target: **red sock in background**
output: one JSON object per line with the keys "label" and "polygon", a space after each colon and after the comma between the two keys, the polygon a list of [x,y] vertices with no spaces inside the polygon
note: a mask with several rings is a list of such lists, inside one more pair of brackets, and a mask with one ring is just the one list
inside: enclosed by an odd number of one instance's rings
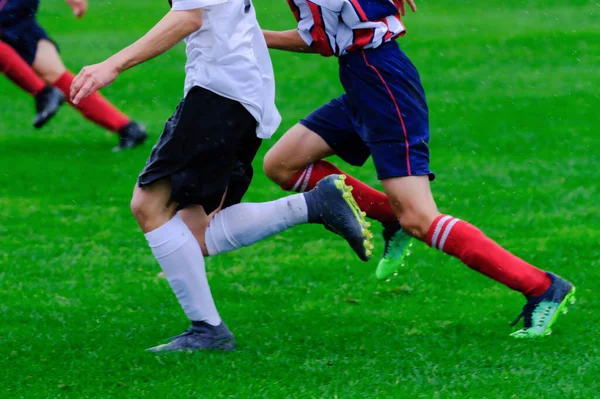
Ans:
{"label": "red sock in background", "polygon": [[69,99],[70,89],[74,75],[67,70],[53,85],[58,88],[64,93],[71,104],[87,119],[107,129],[116,133],[129,123],[130,119],[111,104],[99,93],[95,93],[84,100],[80,102],[78,106],[74,106]]}
{"label": "red sock in background", "polygon": [[529,296],[539,296],[550,287],[551,281],[547,274],[512,254],[500,246],[473,225],[447,215],[440,215],[432,224],[427,235],[426,243],[432,247],[441,250],[447,254],[458,258],[469,267],[513,289]]}
{"label": "red sock in background", "polygon": [[333,174],[342,174],[346,176],[346,184],[353,187],[353,195],[361,210],[365,212],[369,218],[373,219],[385,224],[397,223],[397,219],[388,201],[387,197],[384,193],[380,192],[343,172],[334,165],[326,161],[321,160],[316,162],[294,175],[282,188],[287,191],[302,192],[314,188],[317,182],[326,177]]}
{"label": "red sock in background", "polygon": [[0,71],[8,77],[12,81],[22,89],[35,96],[47,85],[21,57],[14,49],[4,42],[0,41]]}

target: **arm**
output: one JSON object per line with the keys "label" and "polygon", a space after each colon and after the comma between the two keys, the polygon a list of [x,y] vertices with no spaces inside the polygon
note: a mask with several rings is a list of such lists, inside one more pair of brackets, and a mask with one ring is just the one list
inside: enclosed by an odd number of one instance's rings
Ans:
{"label": "arm", "polygon": [[98,90],[111,84],[118,76],[122,72],[137,65],[153,58],[165,52],[187,36],[201,28],[202,22],[202,8],[182,11],[171,11],[146,34],[142,38],[113,56],[101,63],[85,67],[80,72],[75,78],[71,87],[71,100],[76,104]]}
{"label": "arm", "polygon": [[405,16],[406,14],[406,2],[408,3],[410,8],[413,11],[411,12],[416,12],[417,10],[416,4],[415,4],[414,0],[400,0],[399,3],[399,11],[401,16]]}
{"label": "arm", "polygon": [[268,48],[294,52],[316,53],[316,51],[303,40],[297,30],[289,30],[280,32],[276,31],[263,30],[263,32]]}

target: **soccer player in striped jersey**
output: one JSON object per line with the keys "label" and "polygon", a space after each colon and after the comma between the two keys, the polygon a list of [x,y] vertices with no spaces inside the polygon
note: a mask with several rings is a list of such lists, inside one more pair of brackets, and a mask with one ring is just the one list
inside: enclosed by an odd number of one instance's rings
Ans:
{"label": "soccer player in striped jersey", "polygon": [[349,176],[345,181],[353,187],[355,199],[368,216],[383,222],[386,241],[386,254],[378,266],[378,277],[386,278],[393,272],[406,252],[407,239],[402,230],[432,247],[459,259],[469,267],[506,286],[523,294],[527,301],[519,318],[524,317],[524,327],[511,335],[520,339],[548,335],[557,317],[574,298],[575,287],[563,278],[541,270],[510,253],[469,223],[439,212],[430,189],[430,182],[435,178],[429,167],[429,127],[427,103],[417,70],[394,40],[406,32],[401,18],[405,13],[407,4],[416,12],[414,0],[287,0],[298,22],[297,29],[280,32],[263,31],[268,48],[299,52],[318,52],[321,56],[338,56],[340,80],[346,93],[316,110],[289,130],[267,154],[264,163],[265,173],[286,190],[302,191],[310,188],[325,175],[343,173],[337,167],[321,159],[336,154],[350,164],[361,166],[371,156],[386,195]]}

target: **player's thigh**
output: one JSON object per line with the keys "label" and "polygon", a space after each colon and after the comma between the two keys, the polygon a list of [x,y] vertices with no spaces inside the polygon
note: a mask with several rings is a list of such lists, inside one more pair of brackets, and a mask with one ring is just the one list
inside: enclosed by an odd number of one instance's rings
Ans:
{"label": "player's thigh", "polygon": [[40,77],[50,84],[55,83],[64,73],[66,69],[60,57],[56,46],[50,41],[46,39],[41,39],[38,43],[36,53],[32,67]]}
{"label": "player's thigh", "polygon": [[297,172],[303,169],[307,166],[321,159],[325,158],[334,154],[334,151],[321,136],[301,124],[297,124],[289,130],[282,137],[267,153],[264,159],[264,172],[269,178],[279,184],[284,184]]}
{"label": "player's thigh", "polygon": [[381,181],[389,201],[403,228],[411,233],[418,238],[423,239],[426,237],[429,228],[433,222],[440,214],[431,192],[429,176],[425,175],[421,176],[416,176],[396,177],[385,179]]}

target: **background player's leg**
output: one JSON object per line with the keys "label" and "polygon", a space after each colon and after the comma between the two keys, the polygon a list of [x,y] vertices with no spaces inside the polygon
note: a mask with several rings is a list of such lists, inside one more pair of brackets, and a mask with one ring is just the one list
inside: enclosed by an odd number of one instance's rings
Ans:
{"label": "background player's leg", "polygon": [[[72,81],[74,77],[72,73],[66,69],[62,61],[54,44],[48,40],[43,39],[38,42],[37,52],[33,64],[34,69],[45,81],[61,90],[68,98]],[[84,100],[75,108],[87,119],[108,130],[119,133],[130,123],[130,119],[111,104],[102,96],[98,92]]]}
{"label": "background player's leg", "polygon": [[171,186],[167,180],[160,180],[143,188],[136,185],[131,203],[131,209],[138,223],[142,229],[154,255],[166,276],[184,312],[193,323],[207,323],[213,326],[220,325],[221,321],[212,297],[206,275],[204,260],[200,247],[187,226],[176,213],[177,204],[171,201]]}
{"label": "background player's leg", "polygon": [[370,218],[385,224],[396,223],[396,217],[387,199],[386,195],[365,184],[342,171],[334,165],[321,159],[334,155],[334,151],[321,136],[301,124],[297,124],[288,131],[267,153],[264,160],[264,171],[267,176],[287,191],[302,192],[314,188],[317,182],[329,175],[336,174],[342,174],[346,176],[345,183],[354,188],[352,194],[361,209]]}
{"label": "background player's leg", "polygon": [[0,40],[0,71],[8,77],[12,81],[22,89],[35,96],[45,88],[46,82],[38,76],[37,76],[35,72],[21,57],[13,48]]}
{"label": "background player's leg", "polygon": [[35,128],[40,128],[52,118],[56,113],[65,100],[64,95],[57,89],[46,84],[17,52],[9,45],[0,40],[0,71],[5,74],[8,78],[24,90],[33,95],[35,99],[36,111],[36,116],[33,124]]}
{"label": "background player's leg", "polygon": [[459,259],[469,267],[527,296],[539,296],[550,286],[551,280],[544,271],[538,269],[505,250],[474,226],[466,222],[447,216],[440,215],[432,195],[428,176],[410,176],[382,180],[386,192],[403,228],[431,246]]}

